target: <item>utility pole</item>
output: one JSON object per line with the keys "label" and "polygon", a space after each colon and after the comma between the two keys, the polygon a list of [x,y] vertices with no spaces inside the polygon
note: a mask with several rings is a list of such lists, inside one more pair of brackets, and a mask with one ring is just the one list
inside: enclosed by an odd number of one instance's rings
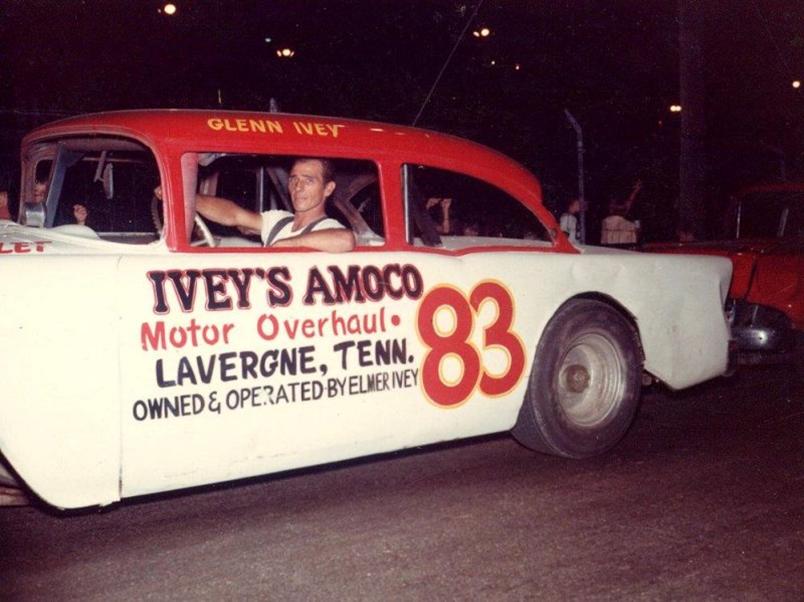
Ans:
{"label": "utility pole", "polygon": [[679,168],[680,186],[679,211],[679,219],[685,227],[691,227],[696,238],[704,238],[704,206],[706,167],[706,157],[704,144],[705,128],[705,117],[704,112],[705,100],[702,39],[704,18],[703,13],[704,8],[702,0],[679,0],[679,58],[680,80],[681,129]]}
{"label": "utility pole", "polygon": [[568,109],[563,109],[566,117],[575,131],[576,135],[577,165],[578,163],[578,197],[581,206],[580,210],[580,214],[578,238],[582,244],[586,244],[586,212],[585,191],[584,180],[585,182],[584,165],[584,151],[583,132],[581,126]]}

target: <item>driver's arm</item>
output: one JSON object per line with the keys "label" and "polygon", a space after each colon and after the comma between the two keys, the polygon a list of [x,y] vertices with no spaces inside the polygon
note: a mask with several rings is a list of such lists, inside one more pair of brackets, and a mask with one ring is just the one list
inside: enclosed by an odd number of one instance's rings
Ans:
{"label": "driver's arm", "polygon": [[[262,216],[258,213],[244,209],[232,201],[224,198],[206,195],[196,194],[196,211],[204,217],[222,225],[231,226],[237,226],[257,232],[261,232],[262,222]],[[154,196],[161,201],[163,198],[161,186],[157,186],[154,190]]]}
{"label": "driver's arm", "polygon": [[225,198],[196,194],[196,209],[203,217],[220,224],[228,226],[235,226],[259,232],[262,226],[262,216],[258,213],[243,208],[232,201]]}

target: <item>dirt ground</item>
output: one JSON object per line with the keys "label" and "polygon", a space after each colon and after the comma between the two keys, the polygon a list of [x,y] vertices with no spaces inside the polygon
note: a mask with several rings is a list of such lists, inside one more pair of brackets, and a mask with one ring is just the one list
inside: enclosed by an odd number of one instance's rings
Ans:
{"label": "dirt ground", "polygon": [[247,481],[236,485],[130,501],[103,511],[61,516],[37,506],[0,509],[0,596],[6,600],[171,600],[236,598],[310,600],[448,600],[457,599],[566,600],[700,600],[705,599],[804,600],[804,390],[791,371],[781,368],[744,371],[738,378],[715,381],[684,393],[648,392],[635,425],[615,451],[593,460],[573,461],[535,454],[503,435]]}

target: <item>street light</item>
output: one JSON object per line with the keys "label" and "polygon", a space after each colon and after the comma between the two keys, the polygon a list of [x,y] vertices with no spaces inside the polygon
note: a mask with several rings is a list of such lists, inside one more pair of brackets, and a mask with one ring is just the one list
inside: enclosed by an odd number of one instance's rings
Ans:
{"label": "street light", "polygon": [[485,38],[490,36],[491,34],[491,30],[487,27],[483,27],[478,30],[474,30],[472,33],[473,36],[477,38]]}
{"label": "street light", "polygon": [[295,51],[293,49],[289,48],[285,47],[287,48],[277,49],[276,53],[279,58],[290,58],[294,56],[295,55]]}
{"label": "street light", "polygon": [[173,15],[177,12],[177,8],[175,4],[171,3],[166,3],[162,9],[165,14],[169,16]]}
{"label": "street light", "polygon": [[669,110],[674,113],[678,113],[682,111],[682,106],[678,104],[675,104],[671,105]]}
{"label": "street light", "polygon": [[799,89],[801,86],[801,81],[799,80],[794,80],[792,83],[792,87],[795,89]]}

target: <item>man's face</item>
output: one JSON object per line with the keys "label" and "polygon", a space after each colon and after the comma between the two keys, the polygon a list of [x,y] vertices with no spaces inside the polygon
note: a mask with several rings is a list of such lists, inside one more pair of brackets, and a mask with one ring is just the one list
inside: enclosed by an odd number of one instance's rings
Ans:
{"label": "man's face", "polygon": [[323,203],[335,188],[335,183],[331,181],[324,183],[323,166],[319,160],[299,160],[294,164],[289,177],[288,186],[294,209],[297,213],[310,211],[320,207],[323,212]]}
{"label": "man's face", "polygon": [[41,182],[36,182],[34,185],[33,195],[33,199],[35,203],[43,203],[45,200],[47,192],[47,183]]}

